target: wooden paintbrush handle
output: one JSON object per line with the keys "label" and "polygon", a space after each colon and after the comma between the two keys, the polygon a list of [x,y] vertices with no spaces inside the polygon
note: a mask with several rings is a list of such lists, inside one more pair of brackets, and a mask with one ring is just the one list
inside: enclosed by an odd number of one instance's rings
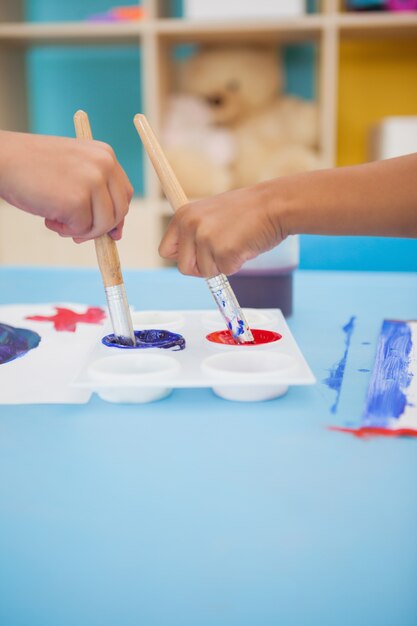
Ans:
{"label": "wooden paintbrush handle", "polygon": [[[174,212],[189,202],[155,135],[146,118],[143,114],[137,114],[133,120],[147,153],[160,180],[162,188]],[[253,342],[254,339],[235,295],[226,276],[219,274],[218,276],[205,279],[229,331],[237,343]]]}
{"label": "wooden paintbrush handle", "polygon": [[[94,239],[95,243],[96,255],[104,286],[109,287],[116,286],[123,283],[123,279],[120,264],[116,243],[107,233]],[[77,139],[86,139],[93,140],[92,133],[87,113],[80,110],[74,114],[74,123]]]}
{"label": "wooden paintbrush handle", "polygon": [[159,143],[146,117],[142,114],[137,114],[134,119],[134,123],[149,157],[158,176],[165,194],[174,212],[183,205],[189,202]]}

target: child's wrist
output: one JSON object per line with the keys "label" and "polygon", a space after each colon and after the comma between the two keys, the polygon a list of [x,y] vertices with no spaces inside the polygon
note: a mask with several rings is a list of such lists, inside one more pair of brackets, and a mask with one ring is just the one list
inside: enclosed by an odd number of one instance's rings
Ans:
{"label": "child's wrist", "polygon": [[5,200],[7,177],[8,179],[8,165],[10,157],[9,155],[10,149],[9,132],[0,130],[0,198]]}
{"label": "child's wrist", "polygon": [[265,187],[267,214],[277,233],[278,238],[283,240],[290,235],[298,234],[297,223],[298,205],[299,201],[296,191],[297,185],[292,184],[292,178],[281,178],[265,182]]}
{"label": "child's wrist", "polygon": [[5,174],[5,170],[6,164],[5,159],[5,155],[7,151],[6,138],[4,131],[0,130],[0,198],[3,199],[3,190]]}

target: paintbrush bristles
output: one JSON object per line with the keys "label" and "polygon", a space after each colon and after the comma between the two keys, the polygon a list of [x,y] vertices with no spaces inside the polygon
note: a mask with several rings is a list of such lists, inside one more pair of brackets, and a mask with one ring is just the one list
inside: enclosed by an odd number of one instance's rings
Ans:
{"label": "paintbrush bristles", "polygon": [[134,119],[134,123],[137,130],[148,155],[159,178],[164,192],[174,212],[182,206],[188,203],[188,199],[183,190],[162,149],[162,148],[151,127],[146,117],[142,114],[137,114]]}

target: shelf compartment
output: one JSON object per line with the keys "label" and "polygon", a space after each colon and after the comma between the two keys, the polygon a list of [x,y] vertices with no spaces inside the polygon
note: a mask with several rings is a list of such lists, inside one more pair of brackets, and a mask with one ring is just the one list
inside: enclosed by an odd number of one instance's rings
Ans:
{"label": "shelf compartment", "polygon": [[[93,241],[77,245],[69,238],[63,238],[45,228],[43,219],[21,211],[0,200],[0,264],[6,263],[13,265],[46,266],[52,264],[57,267],[80,266],[97,268],[97,261]],[[159,207],[154,203],[136,198],[132,201],[129,213],[126,218],[123,238],[117,244],[120,257],[123,268],[152,268],[162,264],[157,251],[161,235],[159,220]],[[19,237],[14,237],[12,233],[19,233]]]}

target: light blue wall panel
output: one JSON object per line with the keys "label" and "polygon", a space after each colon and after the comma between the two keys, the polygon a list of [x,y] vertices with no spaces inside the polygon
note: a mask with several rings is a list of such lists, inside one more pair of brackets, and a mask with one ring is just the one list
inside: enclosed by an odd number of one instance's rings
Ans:
{"label": "light blue wall panel", "polygon": [[366,237],[333,237],[305,235],[301,237],[301,255],[300,268],[305,269],[363,270],[372,271],[417,271],[417,240],[409,239]]}
{"label": "light blue wall panel", "polygon": [[317,81],[316,72],[317,62],[317,47],[313,44],[307,43],[305,44],[294,44],[283,46],[282,50],[284,69],[284,91],[288,94],[309,100],[313,99],[317,97],[317,91],[316,87]]}
{"label": "light blue wall panel", "polygon": [[30,129],[36,133],[57,135],[74,136],[73,115],[78,108],[86,110],[89,115],[94,137],[111,144],[134,186],[136,194],[143,194],[142,156],[141,145],[133,124],[134,114],[141,111],[141,98],[139,78],[140,66],[140,50],[136,47],[115,46],[85,47],[46,47],[34,48],[28,52],[27,63],[30,100]]}
{"label": "light blue wall panel", "polygon": [[30,21],[42,22],[53,21],[74,21],[86,19],[88,16],[106,11],[115,6],[122,5],[126,6],[139,4],[133,0],[122,0],[119,2],[116,0],[25,0],[26,18]]}

